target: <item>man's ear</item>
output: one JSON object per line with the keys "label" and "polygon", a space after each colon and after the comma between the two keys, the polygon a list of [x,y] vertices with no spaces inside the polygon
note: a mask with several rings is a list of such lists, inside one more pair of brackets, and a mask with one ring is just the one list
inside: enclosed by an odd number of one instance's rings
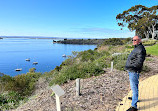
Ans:
{"label": "man's ear", "polygon": [[139,41],[140,44],[142,42],[140,38]]}

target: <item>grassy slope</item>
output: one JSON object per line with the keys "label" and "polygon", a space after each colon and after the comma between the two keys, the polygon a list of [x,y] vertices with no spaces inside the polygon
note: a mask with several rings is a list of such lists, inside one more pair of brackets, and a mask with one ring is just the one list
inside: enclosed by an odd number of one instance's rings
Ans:
{"label": "grassy slope", "polygon": [[149,54],[153,55],[158,56],[158,44],[155,44],[155,45],[148,47],[146,47],[147,54]]}

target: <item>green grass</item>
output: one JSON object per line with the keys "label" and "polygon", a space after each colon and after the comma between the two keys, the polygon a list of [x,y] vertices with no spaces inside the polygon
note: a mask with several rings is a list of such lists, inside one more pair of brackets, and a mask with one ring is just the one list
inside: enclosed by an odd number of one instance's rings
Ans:
{"label": "green grass", "polygon": [[158,44],[155,44],[155,45],[148,47],[146,47],[147,54],[149,54],[153,55],[158,56]]}

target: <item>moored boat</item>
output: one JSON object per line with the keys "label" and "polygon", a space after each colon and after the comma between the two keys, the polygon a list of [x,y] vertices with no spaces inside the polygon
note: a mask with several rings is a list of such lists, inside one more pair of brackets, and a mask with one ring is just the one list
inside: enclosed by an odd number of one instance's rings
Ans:
{"label": "moored boat", "polygon": [[64,55],[63,53],[62,57],[66,57],[65,53]]}
{"label": "moored boat", "polygon": [[38,62],[33,62],[33,66],[34,65],[38,64]]}
{"label": "moored boat", "polygon": [[24,60],[29,61],[30,61],[30,58]]}
{"label": "moored boat", "polygon": [[22,68],[18,68],[16,69],[14,70],[16,71],[22,71]]}

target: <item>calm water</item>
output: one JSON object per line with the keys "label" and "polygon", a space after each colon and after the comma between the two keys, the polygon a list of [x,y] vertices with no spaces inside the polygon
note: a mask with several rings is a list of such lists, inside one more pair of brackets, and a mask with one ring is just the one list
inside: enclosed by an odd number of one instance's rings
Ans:
{"label": "calm water", "polygon": [[[49,71],[54,69],[58,64],[58,66],[67,58],[63,58],[62,56],[63,54],[70,55],[71,55],[72,51],[82,51],[96,48],[96,45],[75,45],[53,44],[52,41],[54,40],[50,39],[33,39],[15,38],[8,38],[4,39],[0,39],[0,72],[6,74],[13,76],[20,74],[25,73],[29,71],[29,69],[34,67],[36,68],[36,72],[49,72]],[[14,70],[18,68],[22,68],[22,71],[17,72]],[[33,65],[33,62],[38,62],[38,64],[37,65]],[[30,62],[24,60],[28,58],[30,58]]]}

